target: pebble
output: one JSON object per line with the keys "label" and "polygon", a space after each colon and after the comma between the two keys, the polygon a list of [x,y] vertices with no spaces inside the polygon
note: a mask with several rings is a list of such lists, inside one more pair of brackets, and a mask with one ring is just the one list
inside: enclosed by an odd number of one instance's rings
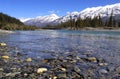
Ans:
{"label": "pebble", "polygon": [[7,44],[3,42],[1,44],[0,42],[0,46],[7,46]]}
{"label": "pebble", "polygon": [[81,70],[80,69],[78,66],[75,66],[74,69],[75,72],[80,73]]}
{"label": "pebble", "polygon": [[97,59],[94,57],[88,57],[88,61],[95,62],[97,62]]}
{"label": "pebble", "polygon": [[26,73],[24,73],[25,78],[27,76],[29,75]]}
{"label": "pebble", "polygon": [[62,71],[66,71],[66,69],[65,68],[61,68]]}
{"label": "pebble", "polygon": [[1,68],[0,67],[0,71],[3,71],[5,69]]}
{"label": "pebble", "polygon": [[40,74],[46,71],[48,71],[48,69],[46,68],[38,68],[37,71],[38,74]]}
{"label": "pebble", "polygon": [[6,55],[5,55],[0,58],[4,59],[9,59],[10,57]]}
{"label": "pebble", "polygon": [[101,69],[100,68],[99,73],[103,74],[107,74],[109,72],[105,69]]}
{"label": "pebble", "polygon": [[16,75],[22,73],[20,72],[16,72],[12,73],[8,73],[4,76],[9,76],[14,77]]}
{"label": "pebble", "polygon": [[[68,53],[67,52],[65,56],[60,54],[60,53],[54,56],[56,57],[51,58],[39,59],[35,58],[33,62],[33,59],[29,57],[27,58],[25,54],[21,54],[20,50],[18,53],[16,50],[17,54],[17,55],[14,54],[15,50],[13,48],[12,50],[13,54],[8,52],[9,50],[8,51],[7,47],[1,47],[0,45],[0,79],[38,79],[36,78],[43,79],[102,79],[106,78],[107,79],[106,75],[110,75],[113,74],[110,72],[114,71],[115,73],[114,75],[114,72],[112,77],[111,75],[111,78],[113,77],[118,78],[120,72],[120,66],[119,66],[112,68],[111,69],[111,64],[108,65],[102,58],[100,62],[99,60],[100,59],[92,56],[93,55],[85,56],[80,56],[76,54],[72,53]],[[1,51],[7,52],[3,54],[4,53]],[[5,59],[10,59],[9,61]],[[93,63],[93,62],[97,62],[98,63]],[[6,60],[7,62],[3,61]],[[25,57],[26,59],[24,59]],[[118,75],[116,75],[117,73]],[[110,79],[109,77],[108,79]],[[31,63],[28,63],[29,62]]]}
{"label": "pebble", "polygon": [[100,63],[97,65],[102,66],[107,66],[109,64],[107,63]]}
{"label": "pebble", "polygon": [[0,78],[3,77],[3,74],[4,73],[0,72]]}
{"label": "pebble", "polygon": [[120,66],[116,68],[115,71],[116,73],[120,73]]}
{"label": "pebble", "polygon": [[57,76],[54,76],[53,79],[57,79]]}
{"label": "pebble", "polygon": [[27,57],[26,62],[32,62],[32,58],[28,58]]}
{"label": "pebble", "polygon": [[67,77],[65,72],[58,72],[54,73],[56,74],[58,78],[62,79],[63,77],[63,79]]}

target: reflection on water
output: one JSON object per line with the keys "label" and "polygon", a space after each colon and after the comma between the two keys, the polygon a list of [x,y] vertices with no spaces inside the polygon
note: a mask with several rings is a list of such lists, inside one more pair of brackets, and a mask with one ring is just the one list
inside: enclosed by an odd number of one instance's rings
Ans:
{"label": "reflection on water", "polygon": [[49,53],[55,52],[58,53],[71,52],[78,52],[82,53],[91,52],[96,56],[104,58],[108,60],[109,61],[115,61],[115,63],[120,64],[120,32],[118,31],[77,31],[59,30],[42,30],[40,31],[18,31],[14,34],[6,35],[1,35],[0,37],[0,41],[3,42],[7,42],[9,45],[18,47],[18,48],[22,49],[21,51],[26,53],[30,55],[30,56],[34,56],[47,57],[51,55]]}

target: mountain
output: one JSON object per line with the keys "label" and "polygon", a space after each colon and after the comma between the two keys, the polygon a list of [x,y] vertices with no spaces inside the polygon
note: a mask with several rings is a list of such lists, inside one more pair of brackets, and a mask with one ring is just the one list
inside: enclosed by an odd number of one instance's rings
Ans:
{"label": "mountain", "polygon": [[104,17],[104,20],[108,19],[111,15],[112,11],[113,13],[113,15],[116,20],[120,20],[120,3],[117,3],[117,4],[102,6],[89,8],[82,10],[84,11],[78,12],[73,12],[56,20],[55,19],[53,23],[58,23],[65,22],[71,19],[76,19],[80,17],[83,19],[85,19],[87,17],[94,18],[95,16],[99,16],[100,15],[103,19]]}
{"label": "mountain", "polygon": [[15,18],[3,13],[0,13],[0,29],[7,30],[34,30],[38,27],[31,26],[27,26],[23,24],[20,20]]}
{"label": "mountain", "polygon": [[[118,4],[109,5],[96,7],[88,8],[80,12],[80,16],[83,18],[88,17],[94,18],[96,16],[100,15],[102,17],[110,17],[110,16],[113,11],[113,16],[120,15],[120,3],[116,3]],[[118,19],[117,16],[116,19]]]}
{"label": "mountain", "polygon": [[32,19],[33,18],[19,18],[21,22],[24,22]]}
{"label": "mountain", "polygon": [[0,25],[5,24],[11,24],[9,23],[13,24],[12,23],[16,24],[23,25],[23,24],[20,20],[15,18],[3,13],[0,13]]}
{"label": "mountain", "polygon": [[[26,25],[35,25],[36,26],[42,27],[51,24],[51,22],[53,22],[55,20],[59,18],[56,14],[47,15],[47,16],[38,16],[39,17],[33,18],[33,19],[28,19],[28,20],[26,20],[25,19],[21,21],[24,21],[24,24],[26,24]],[[25,20],[25,21],[24,21]]]}
{"label": "mountain", "polygon": [[120,3],[115,3],[117,4],[103,6],[88,8],[87,8],[82,11],[78,12],[74,12],[70,13],[67,15],[62,17],[58,17],[58,16],[54,14],[45,16],[40,16],[33,19],[28,20],[23,22],[25,23],[23,24],[29,25],[44,26],[50,24],[52,25],[62,23],[72,19],[78,19],[80,16],[83,20],[84,19],[87,17],[94,18],[96,16],[101,16],[103,19],[104,20],[106,21],[111,15],[112,11],[113,13],[113,17],[114,15],[115,20],[120,20]]}

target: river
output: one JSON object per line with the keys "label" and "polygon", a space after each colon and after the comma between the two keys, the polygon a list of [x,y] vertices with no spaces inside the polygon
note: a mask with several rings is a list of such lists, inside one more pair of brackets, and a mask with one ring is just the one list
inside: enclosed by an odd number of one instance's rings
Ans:
{"label": "river", "polygon": [[14,31],[17,33],[12,34],[8,34],[0,35],[0,42],[5,42],[10,46],[14,46],[18,48],[21,52],[27,54],[27,56],[35,57],[39,58],[43,58],[52,57],[51,54],[53,52],[59,55],[59,53],[63,53],[63,56],[65,52],[72,52],[72,53],[76,52],[80,53],[80,55],[85,53],[88,52],[92,53],[94,56],[105,59],[105,60],[111,64],[118,65],[120,65],[120,32],[118,31],[82,31],[64,30],[40,30],[38,31]]}

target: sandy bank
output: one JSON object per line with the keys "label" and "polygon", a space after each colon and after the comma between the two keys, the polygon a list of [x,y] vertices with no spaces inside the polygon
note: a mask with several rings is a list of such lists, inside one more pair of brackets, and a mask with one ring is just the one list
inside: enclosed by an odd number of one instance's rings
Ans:
{"label": "sandy bank", "polygon": [[11,33],[15,33],[13,31],[3,30],[0,29],[0,34],[3,33],[7,33],[7,34]]}

